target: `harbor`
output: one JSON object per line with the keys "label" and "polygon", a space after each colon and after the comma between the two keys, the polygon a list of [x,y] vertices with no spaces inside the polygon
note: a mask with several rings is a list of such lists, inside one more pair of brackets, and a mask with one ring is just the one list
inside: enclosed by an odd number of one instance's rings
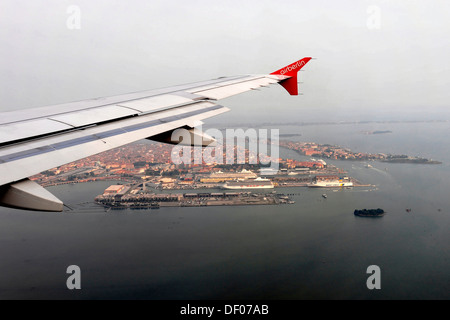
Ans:
{"label": "harbor", "polygon": [[106,190],[104,194],[100,195],[95,198],[95,203],[103,206],[107,209],[117,210],[124,209],[158,209],[162,207],[189,207],[212,206],[232,206],[255,205],[268,205],[291,204],[296,203],[287,196],[283,194],[279,194],[275,192],[267,193],[237,192],[211,192],[189,193],[178,194],[178,193],[167,194],[145,193],[141,192],[132,194],[128,193],[129,187],[122,188],[123,193],[108,193],[107,190],[116,189],[120,187],[120,185],[116,186],[112,186]]}
{"label": "harbor", "polygon": [[[158,209],[162,207],[188,207],[211,206],[236,206],[293,204],[293,200],[284,194],[273,190],[277,188],[283,188],[302,187],[306,188],[349,189],[356,187],[374,187],[370,185],[365,185],[353,178],[345,176],[341,177],[337,175],[317,175],[313,177],[277,176],[270,178],[262,178],[250,171],[244,170],[239,173],[243,178],[223,181],[223,176],[235,177],[236,173],[228,173],[220,172],[220,180],[215,173],[213,177],[217,181],[207,181],[202,188],[185,189],[186,192],[179,193],[180,189],[172,181],[166,180],[170,185],[160,185],[144,182],[111,185],[95,198],[95,203],[104,207],[108,210],[133,209]],[[212,190],[211,192],[205,190]]]}
{"label": "harbor", "polygon": [[[177,183],[173,179],[165,178],[158,184],[148,181],[112,185],[105,189],[103,193],[95,198],[95,203],[102,206],[107,210],[140,209],[158,209],[164,207],[184,207],[270,205],[291,204],[296,203],[290,197],[282,193],[278,193],[275,189],[282,189],[295,187],[329,189],[351,189],[355,187],[374,187],[370,185],[364,185],[354,178],[336,174],[317,174],[312,176],[307,174],[292,174],[286,173],[264,178],[249,170],[243,170],[239,172],[224,172],[220,171],[204,177],[196,181],[190,178],[185,178],[186,185]],[[324,193],[323,198],[327,197]]]}

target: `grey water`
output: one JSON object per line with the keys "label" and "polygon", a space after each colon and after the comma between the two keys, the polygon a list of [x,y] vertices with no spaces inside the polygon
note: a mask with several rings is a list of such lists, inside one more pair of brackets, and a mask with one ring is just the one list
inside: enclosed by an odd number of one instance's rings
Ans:
{"label": "grey water", "polygon": [[[278,188],[277,192],[294,194],[295,204],[278,206],[163,208],[156,210],[105,211],[93,203],[93,198],[112,183],[104,182],[60,186],[48,188],[72,208],[60,214],[0,209],[0,299],[450,299],[450,182],[450,122],[432,123],[394,123],[300,126],[280,127],[280,133],[301,133],[289,139],[341,145],[356,151],[416,155],[443,161],[441,165],[394,164],[371,161],[372,168],[367,168],[365,162],[327,161],[348,171],[350,176],[375,187],[338,189]],[[81,270],[81,290],[68,290],[66,268],[77,264]],[[368,277],[367,268],[372,265],[380,266],[381,289],[368,290],[366,283]],[[381,207],[388,213],[382,218],[362,218],[353,216],[354,209]],[[281,156],[299,159],[310,159],[290,150],[280,149]],[[388,134],[366,135],[362,131],[391,130]]]}

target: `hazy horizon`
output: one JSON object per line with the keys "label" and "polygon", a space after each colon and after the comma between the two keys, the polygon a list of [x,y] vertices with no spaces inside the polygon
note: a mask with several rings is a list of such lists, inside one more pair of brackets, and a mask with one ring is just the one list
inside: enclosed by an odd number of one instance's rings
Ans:
{"label": "hazy horizon", "polygon": [[[244,2],[176,1],[40,1],[3,1],[0,5],[0,21],[1,95],[3,99],[0,111],[11,111],[205,80],[221,76],[251,73],[268,73],[305,56],[315,57],[300,74],[300,97],[291,97],[279,85],[225,99],[219,102],[232,111],[208,121],[226,121],[248,117],[264,122],[270,119],[328,119],[341,121],[346,119],[367,120],[372,119],[449,119],[448,102],[450,98],[449,54],[450,46],[448,40],[450,3],[436,0],[432,5],[419,1],[346,1],[338,3],[297,1],[248,1]],[[79,10],[78,20],[74,20],[74,12],[72,6]]]}

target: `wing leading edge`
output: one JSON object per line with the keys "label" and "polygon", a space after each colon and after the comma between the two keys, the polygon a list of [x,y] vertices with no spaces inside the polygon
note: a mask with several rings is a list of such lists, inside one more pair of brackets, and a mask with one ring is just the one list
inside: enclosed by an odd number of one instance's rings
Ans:
{"label": "wing leading edge", "polygon": [[279,82],[291,95],[297,95],[297,72],[312,58],[304,58],[268,75],[247,75],[222,78],[161,89],[138,92],[53,106],[2,113],[0,119],[0,205],[30,210],[51,211],[62,211],[63,203],[42,187],[27,178],[48,169],[71,162],[142,139],[170,142],[171,133],[178,128],[192,128],[204,119],[229,111],[229,109],[216,103],[217,100]]}

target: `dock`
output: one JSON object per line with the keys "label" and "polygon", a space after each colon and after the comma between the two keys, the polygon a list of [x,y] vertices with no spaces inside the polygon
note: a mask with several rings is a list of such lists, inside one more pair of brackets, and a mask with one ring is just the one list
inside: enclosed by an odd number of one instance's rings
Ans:
{"label": "dock", "polygon": [[271,193],[232,192],[214,193],[203,192],[201,193],[168,194],[129,194],[117,196],[117,195],[112,196],[107,194],[100,195],[95,198],[96,203],[105,207],[105,208],[114,210],[121,209],[156,209],[164,207],[190,207],[213,206],[271,205],[288,204],[295,203],[289,197],[283,194]]}

